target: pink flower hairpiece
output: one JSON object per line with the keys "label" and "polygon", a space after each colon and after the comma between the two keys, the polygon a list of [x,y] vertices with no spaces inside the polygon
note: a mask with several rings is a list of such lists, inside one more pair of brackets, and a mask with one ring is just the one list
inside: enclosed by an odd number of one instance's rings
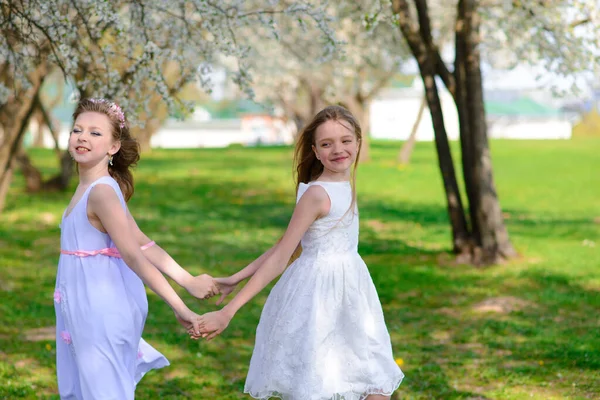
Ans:
{"label": "pink flower hairpiece", "polygon": [[122,130],[125,126],[125,118],[124,113],[119,105],[109,100],[102,98],[90,98],[89,101],[99,104],[102,103],[108,105],[108,112],[112,115],[116,117],[119,122],[119,125]]}

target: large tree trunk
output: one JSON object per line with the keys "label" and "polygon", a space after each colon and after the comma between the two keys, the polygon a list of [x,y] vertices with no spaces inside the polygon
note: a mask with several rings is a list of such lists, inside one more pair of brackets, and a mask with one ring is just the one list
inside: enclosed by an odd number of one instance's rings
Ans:
{"label": "large tree trunk", "polygon": [[75,172],[74,163],[70,154],[68,151],[63,151],[60,157],[60,173],[46,181],[43,182],[42,186],[42,190],[49,191],[53,191],[55,190],[62,191],[66,190],[69,186],[71,179]]}
{"label": "large tree trunk", "polygon": [[[456,28],[456,48],[455,75],[449,72],[433,42],[427,4],[427,0],[414,0],[418,18],[418,24],[412,21],[412,15],[407,0],[392,0],[392,8],[398,19],[398,24],[420,68],[421,75],[428,91],[428,102],[432,116],[440,166],[445,185],[454,182],[446,190],[447,199],[450,209],[453,199],[451,195],[455,193],[460,206],[460,216],[449,211],[454,234],[456,221],[463,225],[467,236],[464,242],[465,246],[458,249],[465,255],[464,259],[476,264],[491,264],[516,255],[508,236],[504,223],[495,188],[487,133],[479,50],[479,17],[477,13],[478,0],[459,0]],[[454,98],[459,116],[463,171],[470,208],[472,230],[468,229],[454,176],[448,177],[450,165],[446,159],[450,156],[443,124],[441,107],[432,108],[432,101],[436,103],[437,89],[433,78],[438,74]],[[446,142],[438,143],[439,139]]]}
{"label": "large tree trunk", "polygon": [[31,86],[26,90],[18,90],[5,104],[0,107],[0,123],[3,129],[3,139],[0,145],[0,206],[4,205],[6,197],[12,176],[12,169],[15,158],[19,152],[20,146],[31,116],[35,108],[35,99],[47,73],[47,67],[45,62],[42,62],[34,72],[29,77]]}
{"label": "large tree trunk", "polygon": [[137,126],[132,127],[131,130],[132,136],[135,137],[139,144],[142,152],[146,152],[151,150],[151,139],[154,134],[161,128],[162,121],[154,118],[149,118],[143,127]]}
{"label": "large tree trunk", "polygon": [[25,179],[27,191],[33,193],[41,191],[67,190],[70,180],[74,172],[74,165],[71,157],[68,151],[61,152],[58,141],[58,132],[54,127],[51,117],[42,103],[39,95],[36,95],[34,102],[34,116],[37,112],[38,124],[40,131],[47,127],[49,130],[53,139],[55,151],[60,165],[60,172],[56,175],[45,182],[39,169],[34,166],[26,152],[21,150],[17,156],[16,160]]}
{"label": "large tree trunk", "polygon": [[138,142],[140,146],[140,152],[146,152],[151,149],[151,138],[155,131],[150,131],[149,126],[149,122],[148,120],[143,128],[136,127],[132,127],[131,131],[132,135]]}
{"label": "large tree trunk", "polygon": [[509,239],[496,192],[489,146],[483,94],[479,47],[480,37],[479,33],[480,17],[477,12],[477,0],[460,0],[458,6],[458,27],[463,29],[457,29],[455,73],[456,79],[456,104],[459,116],[464,179],[468,198],[475,248],[473,254],[475,264],[492,264],[517,255]]}
{"label": "large tree trunk", "polygon": [[293,121],[296,127],[296,136],[300,134],[305,125],[324,107],[325,103],[323,96],[323,91],[320,86],[306,79],[302,78],[293,99],[288,99],[282,95],[278,96],[279,103],[283,109],[285,115]]}
{"label": "large tree trunk", "polygon": [[453,251],[460,255],[461,259],[470,252],[471,240],[460,193],[456,178],[454,166],[444,122],[440,99],[436,83],[434,77],[433,66],[427,66],[432,62],[426,62],[426,64],[420,66],[421,75],[425,88],[425,92],[434,130],[435,144],[438,157],[438,163],[440,170],[445,191],[448,214],[451,222],[453,242]]}
{"label": "large tree trunk", "polygon": [[399,164],[404,165],[408,165],[414,149],[416,143],[418,128],[421,122],[427,102],[426,96],[424,95],[421,101],[419,109],[409,136],[402,146],[399,153],[398,158]]}
{"label": "large tree trunk", "polygon": [[74,173],[74,163],[68,150],[58,154],[60,168],[60,172],[56,175],[45,181],[44,181],[41,173],[38,168],[34,166],[26,152],[20,151],[16,158],[17,163],[25,179],[26,187],[27,192],[34,193],[42,191],[65,191],[69,186],[70,181]]}
{"label": "large tree trunk", "polygon": [[29,192],[37,192],[41,190],[43,181],[41,172],[33,165],[29,157],[26,152],[21,149],[15,158],[21,172],[25,179],[26,190]]}
{"label": "large tree trunk", "polygon": [[447,208],[452,230],[453,251],[459,254],[459,259],[463,260],[470,253],[471,239],[459,190],[442,111],[440,98],[435,80],[438,59],[432,41],[426,0],[416,0],[419,18],[419,28],[415,27],[411,20],[411,13],[408,4],[405,0],[392,0],[393,13],[397,15],[400,29],[407,42],[412,53],[419,66],[420,74],[424,85],[426,98],[432,120],[438,161],[446,197]]}

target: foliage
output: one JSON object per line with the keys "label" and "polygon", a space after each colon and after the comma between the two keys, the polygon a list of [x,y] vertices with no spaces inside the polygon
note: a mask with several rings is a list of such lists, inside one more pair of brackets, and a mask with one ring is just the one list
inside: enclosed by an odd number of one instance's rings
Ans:
{"label": "foliage", "polygon": [[255,89],[258,99],[269,101],[279,106],[289,117],[300,117],[304,120],[311,118],[322,105],[342,103],[351,109],[366,124],[365,106],[390,80],[408,59],[409,54],[397,29],[390,23],[391,19],[382,17],[381,13],[390,11],[376,1],[342,1],[331,4],[326,10],[330,18],[334,21],[331,25],[336,37],[343,41],[343,47],[328,60],[321,56],[322,41],[315,30],[293,29],[288,20],[277,18],[276,22],[278,42],[271,41],[272,32],[262,30],[262,40],[254,45],[249,54],[259,66],[253,75],[256,83]]}
{"label": "foliage", "polygon": [[[529,1],[515,0],[511,1],[483,0],[481,6],[483,20],[482,29],[483,52],[487,54],[487,59],[493,64],[508,68],[525,63],[540,67],[546,72],[565,78],[569,78],[575,84],[575,78],[582,74],[590,76],[598,72],[597,67],[600,62],[600,37],[597,33],[600,25],[600,4],[594,0],[547,0]],[[551,81],[545,81],[543,85],[560,89]],[[540,74],[539,79],[544,78]]]}
{"label": "foliage", "polygon": [[[332,52],[337,42],[328,26],[329,18],[319,3],[303,0],[288,2],[270,1],[266,3],[241,0],[213,1],[165,1],[159,0],[137,1],[114,1],[93,0],[78,2],[63,0],[35,0],[21,1],[11,0],[0,5],[0,62],[3,78],[0,82],[0,104],[4,103],[18,90],[26,89],[31,71],[40,63],[47,59],[51,64],[60,68],[65,76],[73,79],[81,92],[119,99],[123,107],[132,110],[148,101],[146,93],[156,91],[174,111],[173,88],[183,87],[186,83],[196,82],[209,91],[211,67],[219,56],[235,60],[236,67],[233,79],[247,92],[251,92],[249,84],[251,66],[248,61],[249,45],[240,43],[238,36],[240,31],[261,27],[272,31],[272,20],[275,16],[290,20],[291,27],[301,17],[304,25],[319,31],[324,38],[323,54]],[[163,70],[167,64],[176,64],[178,72],[175,83],[169,82]]]}

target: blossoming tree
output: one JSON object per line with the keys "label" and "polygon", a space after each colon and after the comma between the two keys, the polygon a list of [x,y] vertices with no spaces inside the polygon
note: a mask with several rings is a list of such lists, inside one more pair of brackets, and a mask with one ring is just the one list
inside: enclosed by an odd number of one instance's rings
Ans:
{"label": "blossoming tree", "polygon": [[[337,45],[329,25],[330,19],[320,2],[307,0],[290,1],[206,0],[152,0],[114,1],[92,0],[74,2],[65,0],[9,0],[0,4],[0,186],[0,210],[3,205],[14,163],[30,118],[40,105],[39,92],[45,78],[55,69],[60,69],[64,77],[74,83],[81,95],[116,98],[133,121],[140,110],[148,112],[150,93],[158,93],[169,109],[190,106],[176,97],[179,90],[190,82],[198,83],[207,90],[211,88],[210,75],[211,67],[217,58],[225,57],[235,62],[234,80],[245,92],[251,92],[250,79],[252,66],[248,54],[251,48],[246,40],[241,41],[237,34],[255,29],[273,29],[274,18],[285,18],[291,26],[301,22],[306,29],[318,31],[323,39],[322,54],[331,53]],[[167,64],[178,69],[174,79],[167,79],[164,73]]]}
{"label": "blossoming tree", "polygon": [[[438,34],[435,29],[435,9],[428,0],[391,0],[391,6],[395,22],[402,33],[416,61],[424,84],[427,102],[434,128],[436,149],[445,192],[449,219],[451,223],[454,249],[463,261],[479,264],[492,264],[514,257],[516,252],[509,238],[494,182],[485,115],[481,66],[482,57],[491,62],[500,57],[506,65],[524,63],[541,64],[547,71],[564,76],[595,70],[600,60],[600,38],[597,33],[600,15],[597,0],[461,0],[450,2],[453,7],[455,53],[453,64],[442,59]],[[469,208],[466,215],[457,181],[444,123],[436,79],[440,79],[450,92],[457,108],[459,120],[462,169]]]}

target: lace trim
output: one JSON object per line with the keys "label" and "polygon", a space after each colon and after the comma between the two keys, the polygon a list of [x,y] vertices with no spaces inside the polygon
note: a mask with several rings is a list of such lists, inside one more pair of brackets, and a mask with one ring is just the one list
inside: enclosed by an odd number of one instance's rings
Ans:
{"label": "lace trim", "polygon": [[[403,380],[404,376],[403,374],[396,382],[389,385],[390,389],[384,389],[368,388],[364,393],[358,393],[351,391],[340,393],[334,393],[331,397],[322,400],[365,400],[370,395],[376,395],[391,396],[399,387]],[[275,391],[260,392],[243,391],[254,399],[265,400],[273,398],[284,400],[295,400],[294,394],[286,394]]]}

